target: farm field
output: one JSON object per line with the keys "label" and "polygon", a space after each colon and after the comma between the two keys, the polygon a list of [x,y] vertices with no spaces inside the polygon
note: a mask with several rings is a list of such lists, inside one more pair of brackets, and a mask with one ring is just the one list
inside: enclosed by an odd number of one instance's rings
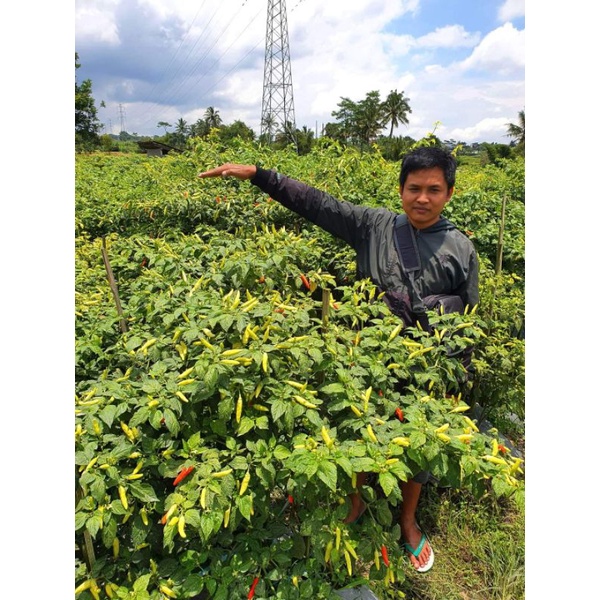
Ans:
{"label": "farm field", "polygon": [[[261,163],[352,202],[398,209],[398,164],[321,140],[310,154],[300,157],[239,142],[225,148],[213,137],[195,142],[185,154],[157,159],[140,155],[81,154],[76,157],[75,255],[76,362],[75,366],[76,594],[81,600],[191,598],[326,599],[342,588],[366,585],[382,600],[392,598],[496,600],[524,598],[524,462],[504,442],[504,434],[522,451],[524,440],[524,165],[522,159],[495,166],[459,165],[456,192],[444,214],[473,239],[480,256],[480,306],[463,314],[431,315],[434,335],[412,327],[402,332],[369,281],[356,279],[353,251],[244,182],[233,180],[198,180],[197,173],[224,162]],[[399,543],[400,482],[422,469],[430,470],[440,484],[425,486],[418,515],[436,551],[436,565],[426,576],[414,572]],[[345,525],[346,501],[360,471],[372,474],[373,483],[363,489],[369,510],[358,525]],[[464,368],[451,352],[475,346],[473,381],[464,384]],[[476,402],[495,428],[484,432],[469,407]],[[502,240],[501,270],[498,258],[499,232]]]}

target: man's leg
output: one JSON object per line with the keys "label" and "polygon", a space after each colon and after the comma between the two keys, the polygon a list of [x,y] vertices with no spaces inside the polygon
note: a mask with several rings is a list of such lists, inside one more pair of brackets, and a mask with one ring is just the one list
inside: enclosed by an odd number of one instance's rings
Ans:
{"label": "man's leg", "polygon": [[[422,487],[422,483],[413,480],[399,483],[403,497],[400,515],[400,524],[403,541],[408,543],[413,548],[417,548],[423,534],[418,528],[416,520],[416,511]],[[409,554],[411,561],[416,568],[421,567],[426,564],[431,553],[431,548],[428,542],[424,546],[419,556],[415,557],[411,554]]]}
{"label": "man's leg", "polygon": [[[366,508],[359,491],[347,495],[350,501],[350,508],[347,516],[343,522],[348,524],[357,520],[362,514]],[[366,478],[366,473],[358,473],[357,476],[357,483],[356,485],[358,491],[365,482]]]}

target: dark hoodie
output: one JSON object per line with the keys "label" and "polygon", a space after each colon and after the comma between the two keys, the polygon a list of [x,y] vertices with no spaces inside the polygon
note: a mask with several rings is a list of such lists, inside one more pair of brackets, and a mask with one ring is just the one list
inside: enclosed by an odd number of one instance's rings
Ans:
{"label": "dark hoodie", "polygon": [[[326,193],[278,173],[257,167],[257,173],[251,182],[280,203],[336,237],[346,242],[356,251],[357,273],[359,278],[369,277],[381,290],[408,293],[394,241],[394,228],[395,218],[407,220],[406,214],[398,214],[384,208],[371,208],[339,200]],[[437,223],[425,229],[414,229],[421,265],[421,274],[417,279],[417,291],[423,298],[435,294],[450,294],[460,296],[464,304],[473,307],[478,301],[478,265],[477,254],[471,241],[448,220],[442,217]]]}

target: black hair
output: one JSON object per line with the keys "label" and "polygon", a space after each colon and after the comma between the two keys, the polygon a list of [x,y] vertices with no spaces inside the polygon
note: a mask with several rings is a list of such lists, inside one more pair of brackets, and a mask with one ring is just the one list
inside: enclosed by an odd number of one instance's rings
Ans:
{"label": "black hair", "polygon": [[455,185],[457,163],[455,158],[449,151],[436,147],[419,147],[408,154],[403,158],[401,168],[399,180],[402,189],[410,172],[438,167],[442,169],[446,181],[449,189]]}

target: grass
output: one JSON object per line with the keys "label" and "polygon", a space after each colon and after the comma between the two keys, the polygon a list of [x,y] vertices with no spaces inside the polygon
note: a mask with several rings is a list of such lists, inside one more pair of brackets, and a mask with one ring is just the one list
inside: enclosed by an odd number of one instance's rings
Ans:
{"label": "grass", "polygon": [[524,600],[525,581],[524,518],[524,498],[498,500],[491,496],[476,499],[463,491],[437,488],[433,486],[426,486],[423,491],[419,509],[419,520],[427,534],[436,553],[435,565],[430,572],[423,574],[413,571],[407,561],[405,581],[392,592],[375,591],[381,599],[402,598],[410,600]]}

